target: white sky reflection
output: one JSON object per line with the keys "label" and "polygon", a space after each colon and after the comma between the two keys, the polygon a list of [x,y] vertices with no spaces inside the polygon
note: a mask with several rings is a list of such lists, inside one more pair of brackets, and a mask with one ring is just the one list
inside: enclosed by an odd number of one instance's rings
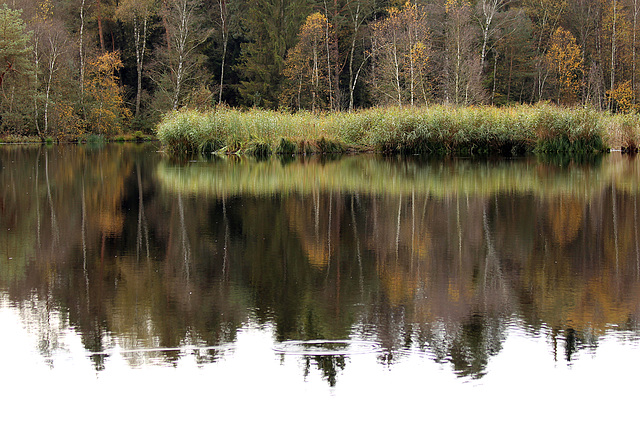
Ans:
{"label": "white sky reflection", "polygon": [[555,362],[547,337],[525,334],[516,326],[512,326],[500,352],[490,359],[486,375],[478,380],[458,379],[448,364],[439,364],[419,354],[409,354],[391,366],[380,364],[376,354],[360,354],[347,358],[345,369],[338,373],[336,386],[332,388],[314,365],[305,379],[302,357],[291,355],[281,356],[274,351],[273,329],[250,324],[239,330],[233,349],[216,362],[199,365],[194,355],[183,356],[174,367],[154,365],[131,366],[123,354],[115,352],[106,359],[103,371],[96,372],[78,335],[67,329],[61,339],[61,351],[53,352],[52,369],[38,352],[37,338],[25,329],[18,310],[3,303],[0,307],[0,333],[4,347],[0,353],[1,401],[0,425],[46,425],[61,422],[68,426],[177,425],[192,423],[199,425],[241,425],[270,422],[280,425],[386,425],[404,423],[415,425],[458,425],[479,424],[533,426],[567,423],[589,425],[604,423],[612,426],[635,421],[636,389],[640,383],[638,342],[625,341],[614,335],[601,339],[595,352],[584,351],[569,365],[560,354]]}

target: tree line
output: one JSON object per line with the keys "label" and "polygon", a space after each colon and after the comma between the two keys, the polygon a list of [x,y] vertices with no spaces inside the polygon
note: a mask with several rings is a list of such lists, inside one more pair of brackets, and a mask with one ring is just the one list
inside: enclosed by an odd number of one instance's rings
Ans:
{"label": "tree line", "polygon": [[640,86],[638,75],[638,23],[640,0],[359,0],[7,0],[0,7],[0,134],[28,134],[72,140],[83,133],[112,135],[131,130],[151,131],[165,112],[185,107],[210,108],[219,105],[287,110],[340,111],[384,105],[412,106],[439,103],[461,105],[531,103],[545,101],[566,105],[588,105],[617,112],[635,112]]}

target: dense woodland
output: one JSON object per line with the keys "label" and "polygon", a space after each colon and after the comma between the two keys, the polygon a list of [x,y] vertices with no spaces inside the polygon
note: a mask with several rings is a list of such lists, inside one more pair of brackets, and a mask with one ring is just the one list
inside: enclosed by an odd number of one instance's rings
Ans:
{"label": "dense woodland", "polygon": [[335,111],[384,105],[412,106],[439,103],[459,105],[531,103],[545,101],[566,105],[590,105],[600,109],[627,112],[635,110],[640,88],[637,66],[640,0],[413,0],[222,0],[9,0],[0,6],[0,134],[37,135],[43,138],[72,139],[88,134],[114,135],[132,130],[150,131],[166,111],[187,107],[208,108],[219,105],[287,110]]}

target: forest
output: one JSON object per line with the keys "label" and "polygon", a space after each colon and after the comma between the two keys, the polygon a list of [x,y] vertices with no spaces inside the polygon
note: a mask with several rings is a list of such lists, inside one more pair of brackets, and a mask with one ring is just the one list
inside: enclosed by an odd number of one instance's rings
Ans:
{"label": "forest", "polygon": [[223,106],[290,111],[349,111],[377,106],[474,105],[508,105],[544,102],[569,106],[586,105],[601,110],[627,113],[636,111],[640,86],[637,67],[640,0],[266,0],[9,0],[0,5],[0,136],[36,136],[42,140],[77,140],[84,135],[114,136],[132,132],[149,133],[167,112],[183,108],[208,109]]}

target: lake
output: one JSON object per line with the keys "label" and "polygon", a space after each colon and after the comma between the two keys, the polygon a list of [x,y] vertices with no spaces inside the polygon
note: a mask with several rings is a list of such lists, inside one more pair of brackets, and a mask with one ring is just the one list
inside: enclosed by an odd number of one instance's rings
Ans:
{"label": "lake", "polygon": [[59,419],[70,425],[165,425],[183,423],[243,425],[268,421],[284,425],[377,425],[395,423],[461,425],[486,420],[494,425],[627,424],[636,422],[634,389],[640,382],[640,244],[638,227],[639,159],[614,153],[595,158],[429,159],[363,155],[334,158],[307,156],[263,160],[235,157],[171,161],[155,145],[113,144],[92,146],[0,146],[0,396],[2,425],[44,424]]}

